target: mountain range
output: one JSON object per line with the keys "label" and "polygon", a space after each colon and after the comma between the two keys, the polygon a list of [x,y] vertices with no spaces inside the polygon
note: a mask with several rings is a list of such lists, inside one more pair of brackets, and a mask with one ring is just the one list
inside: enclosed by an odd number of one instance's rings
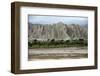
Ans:
{"label": "mountain range", "polygon": [[28,23],[28,40],[31,41],[35,39],[40,40],[46,40],[50,39],[51,41],[51,39],[60,40],[69,40],[82,39],[87,40],[88,36],[88,26],[87,25],[83,26],[82,26],[78,24],[65,24],[62,22],[57,22],[59,23],[51,24],[36,24]]}

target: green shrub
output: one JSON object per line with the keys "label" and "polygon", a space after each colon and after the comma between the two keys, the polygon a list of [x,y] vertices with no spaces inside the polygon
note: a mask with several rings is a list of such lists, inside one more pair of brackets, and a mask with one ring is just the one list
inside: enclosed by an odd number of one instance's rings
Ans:
{"label": "green shrub", "polygon": [[82,46],[87,46],[88,44],[86,40],[78,39],[80,40],[65,40],[67,41],[62,40],[58,40],[52,39],[53,40],[48,39],[47,41],[40,41],[36,39],[31,42],[28,42],[28,47],[31,48],[52,48],[65,47],[69,47]]}

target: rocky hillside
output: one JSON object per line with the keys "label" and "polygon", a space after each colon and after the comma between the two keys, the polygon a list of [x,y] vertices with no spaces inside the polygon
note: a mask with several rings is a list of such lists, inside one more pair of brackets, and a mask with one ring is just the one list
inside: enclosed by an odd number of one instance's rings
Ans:
{"label": "rocky hillside", "polygon": [[63,39],[64,40],[79,39],[82,39],[87,40],[88,34],[88,28],[86,27],[81,26],[77,24],[72,24],[68,25],[61,22],[54,24],[33,24],[29,23],[28,26],[29,26],[28,29],[28,37],[29,41],[31,41],[35,39],[42,40],[46,40],[50,39],[61,40]]}

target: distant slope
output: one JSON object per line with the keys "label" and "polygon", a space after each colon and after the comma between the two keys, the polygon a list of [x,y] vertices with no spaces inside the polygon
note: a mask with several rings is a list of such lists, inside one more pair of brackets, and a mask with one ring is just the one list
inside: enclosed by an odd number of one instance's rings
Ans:
{"label": "distant slope", "polygon": [[64,40],[79,39],[83,39],[86,40],[88,36],[88,31],[87,33],[88,29],[87,27],[83,27],[79,25],[75,24],[68,25],[61,22],[58,23],[54,24],[33,24],[29,23],[28,26],[28,37],[29,41],[31,41],[35,39],[42,40],[46,40],[50,39],[61,40],[63,39]]}

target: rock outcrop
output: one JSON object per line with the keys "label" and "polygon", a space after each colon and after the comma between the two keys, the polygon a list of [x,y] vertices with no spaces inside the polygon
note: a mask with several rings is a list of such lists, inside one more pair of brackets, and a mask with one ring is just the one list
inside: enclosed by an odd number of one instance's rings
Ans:
{"label": "rock outcrop", "polygon": [[76,24],[72,24],[68,25],[61,22],[54,24],[33,24],[29,23],[28,26],[28,37],[29,41],[31,41],[35,39],[40,40],[46,40],[50,39],[61,40],[67,40],[78,39],[82,39],[87,40],[88,34],[88,28],[80,26],[81,25]]}

